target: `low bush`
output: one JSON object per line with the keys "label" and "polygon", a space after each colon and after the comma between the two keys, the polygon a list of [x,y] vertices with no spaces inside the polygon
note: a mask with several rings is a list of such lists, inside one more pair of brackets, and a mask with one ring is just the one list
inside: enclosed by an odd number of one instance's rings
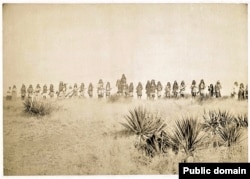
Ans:
{"label": "low bush", "polygon": [[35,99],[27,99],[23,102],[24,108],[24,112],[27,113],[32,114],[30,115],[43,116],[50,114],[53,110],[54,109],[51,103],[52,102],[50,102],[46,100],[38,100],[34,98]]}

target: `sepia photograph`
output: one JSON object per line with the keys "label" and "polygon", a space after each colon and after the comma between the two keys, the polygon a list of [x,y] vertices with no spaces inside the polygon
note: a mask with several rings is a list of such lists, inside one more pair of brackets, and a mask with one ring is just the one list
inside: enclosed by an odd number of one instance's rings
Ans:
{"label": "sepia photograph", "polygon": [[99,175],[177,175],[179,163],[227,163],[248,162],[248,4],[240,3],[116,3],[46,3],[3,3],[2,8],[2,30],[3,118],[3,176],[10,176]]}

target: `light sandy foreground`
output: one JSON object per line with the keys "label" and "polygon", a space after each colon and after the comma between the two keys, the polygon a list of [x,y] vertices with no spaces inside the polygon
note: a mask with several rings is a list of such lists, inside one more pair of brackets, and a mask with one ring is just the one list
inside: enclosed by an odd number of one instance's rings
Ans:
{"label": "light sandy foreground", "polygon": [[[125,100],[114,102],[109,102],[105,99],[101,100],[95,99],[70,99],[54,102],[58,109],[48,116],[42,117],[35,117],[23,113],[23,107],[21,99],[15,101],[4,101],[3,110],[4,164],[4,175],[100,175],[113,174],[111,175],[134,174],[178,174],[178,163],[184,158],[180,152],[176,157],[172,152],[163,156],[157,156],[151,159],[141,154],[134,146],[136,140],[136,136],[127,134],[120,122],[125,122],[124,115],[128,114],[128,110],[140,105],[144,105],[153,112],[158,112],[166,122],[169,128],[173,125],[174,121],[184,116],[197,116],[198,120],[203,120],[202,117],[204,110],[215,109],[227,110],[234,114],[248,114],[247,101],[239,101],[231,99],[227,99],[219,100],[215,99],[206,101],[202,104],[190,99],[146,101],[148,100]],[[196,151],[194,159],[197,162],[247,162],[248,158],[247,139],[247,130],[245,129],[242,139],[235,149],[229,153],[226,147],[221,146],[220,148],[207,147]]]}

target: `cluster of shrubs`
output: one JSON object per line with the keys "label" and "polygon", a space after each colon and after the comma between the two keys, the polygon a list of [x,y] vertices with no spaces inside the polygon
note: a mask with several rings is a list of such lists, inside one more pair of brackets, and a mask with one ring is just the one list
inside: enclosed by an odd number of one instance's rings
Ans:
{"label": "cluster of shrubs", "polygon": [[[138,140],[135,146],[138,150],[142,151],[146,156],[151,157],[158,155],[164,154],[171,150],[176,154],[181,151],[184,151],[185,157],[184,162],[190,157],[192,157],[195,150],[203,145],[206,138],[209,138],[210,143],[217,143],[217,145],[212,144],[214,147],[223,145],[229,147],[230,147],[238,143],[242,134],[242,128],[248,128],[248,119],[247,115],[233,115],[227,111],[216,110],[208,111],[209,112],[204,111],[203,120],[201,121],[194,117],[184,117],[175,121],[175,124],[171,127],[166,125],[164,121],[159,115],[154,115],[145,108],[140,106],[129,111],[129,114],[125,116],[126,123],[121,123],[124,127],[133,133],[138,136]],[[210,141],[211,136],[217,136],[220,140],[218,141]]]}

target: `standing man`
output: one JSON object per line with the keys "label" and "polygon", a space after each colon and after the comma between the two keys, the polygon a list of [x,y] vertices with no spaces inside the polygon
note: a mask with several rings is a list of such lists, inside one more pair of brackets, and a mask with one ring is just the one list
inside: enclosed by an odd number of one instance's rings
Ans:
{"label": "standing man", "polygon": [[50,84],[50,89],[49,94],[50,98],[53,98],[54,96],[54,88],[53,84]]}
{"label": "standing man", "polygon": [[137,87],[136,88],[137,95],[138,99],[141,99],[143,87],[141,83],[142,82],[139,82]]}
{"label": "standing man", "polygon": [[174,81],[173,88],[173,92],[174,98],[177,98],[178,92],[179,87],[177,81]]}
{"label": "standing man", "polygon": [[153,101],[155,97],[156,87],[155,80],[151,80],[150,89],[150,96],[152,100],[153,98]]}
{"label": "standing man", "polygon": [[43,87],[43,90],[42,95],[43,99],[46,99],[47,97],[47,93],[48,89],[47,91],[47,86],[46,83]]}
{"label": "standing man", "polygon": [[84,87],[85,87],[84,83],[81,83],[79,93],[80,93],[80,97],[84,97],[84,93],[85,89]]}
{"label": "standing man", "polygon": [[93,86],[91,82],[88,87],[88,94],[91,99],[93,96]]}
{"label": "standing man", "polygon": [[134,87],[132,81],[129,86],[129,97],[133,97],[133,93]]}
{"label": "standing man", "polygon": [[161,83],[159,80],[157,83],[157,96],[159,100],[161,97],[162,88],[163,88]]}
{"label": "standing man", "polygon": [[11,100],[12,98],[12,94],[11,87],[9,87],[7,91],[6,100]]}
{"label": "standing man", "polygon": [[214,89],[213,84],[210,84],[208,88],[210,98],[211,97],[215,96],[214,95]]}
{"label": "standing man", "polygon": [[244,94],[245,92],[243,83],[240,83],[239,91],[238,94],[238,98],[239,100],[243,100],[244,98]]}
{"label": "standing man", "polygon": [[33,98],[33,87],[30,83],[28,90],[27,88],[28,96],[28,98],[31,99]]}
{"label": "standing man", "polygon": [[98,98],[102,98],[104,94],[104,85],[102,79],[100,79],[98,83],[97,94],[98,92]]}
{"label": "standing man", "polygon": [[204,98],[205,96],[205,87],[206,87],[203,79],[201,79],[199,86],[199,91],[201,98]]}
{"label": "standing man", "polygon": [[150,99],[150,95],[151,85],[149,79],[146,84],[146,88],[145,86],[146,90],[147,99]]}
{"label": "standing man", "polygon": [[12,92],[12,100],[16,100],[17,96],[17,92],[16,85],[13,85]]}
{"label": "standing man", "polygon": [[235,81],[233,87],[231,95],[231,97],[237,99],[238,98],[238,94],[239,90],[238,82]]}
{"label": "standing man", "polygon": [[197,89],[196,82],[197,81],[193,80],[191,86],[191,92],[192,98],[195,98],[197,93]]}
{"label": "standing man", "polygon": [[22,84],[21,91],[21,99],[24,100],[26,96],[26,88],[24,84]]}
{"label": "standing man", "polygon": [[217,81],[216,85],[215,86],[215,92],[216,98],[220,98],[221,96],[221,92],[220,91],[222,87],[221,86],[220,81]]}
{"label": "standing man", "polygon": [[165,92],[166,98],[169,98],[170,100],[171,94],[171,86],[170,82],[167,82],[167,84],[165,88]]}
{"label": "standing man", "polygon": [[185,89],[186,85],[185,87],[185,83],[186,82],[182,81],[180,87],[180,95],[183,99],[184,97]]}
{"label": "standing man", "polygon": [[110,82],[107,82],[106,87],[106,98],[109,98],[111,93],[111,91]]}

